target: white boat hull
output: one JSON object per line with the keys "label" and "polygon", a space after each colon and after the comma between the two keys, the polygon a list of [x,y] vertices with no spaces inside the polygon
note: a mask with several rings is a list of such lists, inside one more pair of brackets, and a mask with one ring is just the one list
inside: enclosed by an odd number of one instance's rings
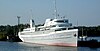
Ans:
{"label": "white boat hull", "polygon": [[22,34],[23,33],[19,32],[19,34],[18,34],[20,39],[24,42],[34,43],[41,44],[51,45],[62,46],[70,46],[77,47],[77,39],[78,33],[78,29],[73,29],[71,30],[57,31],[46,34],[45,33],[41,34],[35,34],[34,36],[34,32],[33,32],[29,34],[28,33]]}

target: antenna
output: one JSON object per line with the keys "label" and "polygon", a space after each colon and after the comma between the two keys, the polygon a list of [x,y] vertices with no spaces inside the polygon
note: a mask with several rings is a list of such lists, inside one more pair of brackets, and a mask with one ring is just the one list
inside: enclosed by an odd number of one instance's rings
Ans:
{"label": "antenna", "polygon": [[56,0],[54,0],[54,4],[55,10],[54,8],[55,16],[55,20],[57,17],[57,11],[56,4]]}
{"label": "antenna", "polygon": [[18,16],[17,15],[18,21],[18,28],[19,30],[18,31],[20,32],[20,18],[22,17]]}
{"label": "antenna", "polygon": [[76,25],[78,28],[78,19],[77,21],[77,25]]}
{"label": "antenna", "polygon": [[32,12],[32,9],[30,10],[31,12],[31,20],[33,16]]}

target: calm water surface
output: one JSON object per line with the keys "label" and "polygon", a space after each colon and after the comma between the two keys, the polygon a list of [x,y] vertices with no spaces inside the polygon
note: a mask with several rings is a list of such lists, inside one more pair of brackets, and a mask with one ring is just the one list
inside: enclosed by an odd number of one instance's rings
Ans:
{"label": "calm water surface", "polygon": [[77,51],[77,48],[73,47],[62,47],[52,46],[40,45],[27,43],[19,42],[0,42],[0,51]]}
{"label": "calm water surface", "polygon": [[52,46],[40,45],[27,43],[19,42],[0,42],[0,51],[100,51],[100,48],[95,48],[81,47],[77,47],[79,48],[73,47],[62,47]]}

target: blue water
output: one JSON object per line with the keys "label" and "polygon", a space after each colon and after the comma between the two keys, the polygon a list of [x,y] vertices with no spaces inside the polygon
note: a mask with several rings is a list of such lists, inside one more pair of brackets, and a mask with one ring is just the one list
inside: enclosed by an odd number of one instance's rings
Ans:
{"label": "blue water", "polygon": [[83,47],[79,47],[78,46],[77,51],[100,51],[100,48],[95,48]]}
{"label": "blue water", "polygon": [[27,43],[19,42],[0,42],[0,51],[77,51],[77,48],[73,47],[62,47],[52,46],[40,45]]}
{"label": "blue water", "polygon": [[96,48],[82,47],[76,47],[78,48],[74,47],[64,47],[52,46],[40,45],[27,43],[19,42],[0,42],[0,51],[100,51],[100,48]]}

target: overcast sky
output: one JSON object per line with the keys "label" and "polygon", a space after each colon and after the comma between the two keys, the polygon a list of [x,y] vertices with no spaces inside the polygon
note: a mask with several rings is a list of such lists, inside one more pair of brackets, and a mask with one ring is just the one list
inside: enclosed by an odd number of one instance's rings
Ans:
{"label": "overcast sky", "polygon": [[[54,18],[54,5],[53,1],[55,0],[0,0],[0,25],[5,25],[9,24],[10,25],[16,25],[17,23],[17,16],[20,16],[21,17],[21,21],[20,22],[24,24],[26,23],[30,23],[29,22],[30,19],[34,19],[36,24],[44,23],[45,19],[50,18]],[[57,8],[58,12],[61,17],[63,16],[67,16],[65,17],[70,20],[68,21],[70,22],[74,25],[76,25],[78,21],[78,25],[90,26],[93,25],[93,26],[96,25],[94,26],[100,25],[100,0],[57,0]],[[32,13],[31,11],[32,9]],[[59,16],[58,18],[60,18]]]}

